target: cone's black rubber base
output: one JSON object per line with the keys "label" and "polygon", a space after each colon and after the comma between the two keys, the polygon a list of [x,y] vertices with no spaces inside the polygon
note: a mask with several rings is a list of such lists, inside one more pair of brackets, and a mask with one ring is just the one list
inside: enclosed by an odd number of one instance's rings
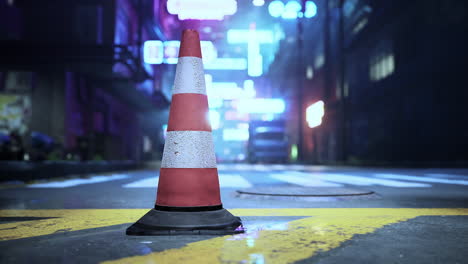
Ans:
{"label": "cone's black rubber base", "polygon": [[233,216],[230,212],[225,209],[221,209],[212,211],[192,212],[185,212],[163,211],[152,209],[151,210],[125,231],[127,235],[145,236],[184,235],[225,235],[243,233],[244,231],[240,218]]}

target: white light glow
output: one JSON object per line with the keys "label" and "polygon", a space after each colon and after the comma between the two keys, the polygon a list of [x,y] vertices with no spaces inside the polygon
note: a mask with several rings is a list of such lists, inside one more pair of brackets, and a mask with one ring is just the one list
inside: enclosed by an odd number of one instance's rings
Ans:
{"label": "white light glow", "polygon": [[252,2],[254,6],[263,6],[265,3],[265,1],[263,0],[253,0]]}
{"label": "white light glow", "polygon": [[249,138],[249,131],[244,129],[224,129],[223,132],[223,140],[226,141],[247,141]]}
{"label": "white light glow", "polygon": [[224,100],[220,98],[209,98],[208,104],[209,102],[209,108],[212,109],[221,108],[223,106]]}
{"label": "white light glow", "polygon": [[143,54],[144,62],[150,64],[159,64],[163,63],[164,55],[163,41],[151,40],[149,41],[145,41],[144,43],[143,50]]}
{"label": "white light glow", "polygon": [[369,76],[371,81],[378,81],[385,78],[389,76],[394,72],[395,68],[395,63],[393,54],[389,53],[391,54],[379,54],[372,57],[370,63],[369,72]]}
{"label": "white light glow", "polygon": [[208,115],[209,121],[213,130],[215,130],[219,129],[220,125],[220,116],[219,112],[218,112],[214,110],[209,110],[209,114]]}
{"label": "white light glow", "polygon": [[168,126],[169,125],[166,124],[162,125],[163,136],[165,140],[167,136],[167,130]]}
{"label": "white light glow", "polygon": [[[249,32],[252,30],[229,29],[227,33],[227,40],[229,44],[231,44],[248,43],[251,38],[250,37]],[[270,44],[274,42],[274,36],[273,31],[269,30],[255,30],[255,35],[254,37],[259,43],[264,44]]]}
{"label": "white light glow", "polygon": [[283,13],[285,8],[284,3],[278,0],[275,0],[270,3],[268,7],[268,10],[271,16],[276,17],[280,17]]}
{"label": "white light glow", "polygon": [[305,6],[305,10],[304,17],[307,18],[312,18],[312,17],[316,16],[317,12],[317,5],[312,1],[306,1]]}
{"label": "white light glow", "polygon": [[254,81],[252,80],[245,80],[244,83],[244,93],[246,97],[250,98],[254,98],[256,95],[256,91],[254,85]]}
{"label": "white light glow", "polygon": [[253,77],[257,77],[263,75],[263,58],[260,52],[260,44],[269,44],[273,43],[274,39],[274,35],[272,31],[268,30],[254,30],[256,29],[244,30],[232,29],[228,31],[227,39],[229,44],[247,43],[247,63],[248,75]]}
{"label": "white light glow", "polygon": [[244,87],[239,87],[237,83],[233,82],[214,82],[211,74],[205,74],[205,81],[207,93],[209,100],[209,108],[217,108],[222,107],[224,100],[229,100],[245,98],[251,98],[255,97],[256,92],[254,86],[254,82],[251,80],[246,80],[244,83]]}
{"label": "white light glow", "polygon": [[[163,62],[169,64],[177,64],[180,45],[180,41],[171,40],[173,41],[167,41],[163,42],[164,48],[164,55],[163,53],[164,58]],[[204,64],[209,64],[212,62],[217,60],[217,50],[212,41],[200,41],[201,50]]]}
{"label": "white light glow", "polygon": [[312,66],[308,65],[310,66],[307,66],[306,71],[306,78],[310,80],[311,79],[313,78],[314,74],[314,72]]}
{"label": "white light glow", "polygon": [[171,64],[177,64],[177,59],[179,51],[180,41],[165,41],[164,44],[164,63]]}
{"label": "white light glow", "polygon": [[306,108],[306,120],[310,128],[316,127],[321,125],[322,121],[322,119],[325,113],[324,106],[324,102],[320,100]]}
{"label": "white light glow", "polygon": [[280,99],[265,99],[243,99],[238,102],[237,107],[239,112],[249,113],[268,114],[277,114],[285,112],[285,104],[284,100]]}
{"label": "white light glow", "polygon": [[213,82],[212,81],[211,86],[207,86],[207,94],[209,99],[222,99],[229,100],[236,99],[243,96],[243,90],[239,87],[238,87],[236,83],[232,82]]}
{"label": "white light glow", "polygon": [[300,3],[296,1],[289,1],[285,6],[284,11],[281,16],[282,16],[283,19],[295,19],[298,17],[298,13],[300,12],[302,8]]}
{"label": "white light glow", "polygon": [[204,69],[207,70],[243,70],[247,69],[247,60],[243,58],[218,58],[205,64],[204,62]]}
{"label": "white light glow", "polygon": [[236,13],[237,9],[237,4],[236,0],[215,0],[217,1],[209,0],[168,0],[167,5],[167,9],[170,14],[177,15],[180,20],[192,19],[201,20],[223,20],[225,15],[232,15]]}

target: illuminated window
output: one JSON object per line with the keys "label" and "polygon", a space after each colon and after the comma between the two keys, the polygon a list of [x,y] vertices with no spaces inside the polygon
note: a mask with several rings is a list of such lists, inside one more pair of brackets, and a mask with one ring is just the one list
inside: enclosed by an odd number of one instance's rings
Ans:
{"label": "illuminated window", "polygon": [[320,100],[306,108],[306,120],[310,128],[313,128],[321,125],[323,116],[324,116],[325,112],[324,106],[324,102]]}
{"label": "illuminated window", "polygon": [[391,54],[382,54],[372,57],[370,61],[369,76],[371,81],[378,81],[383,79],[389,76],[394,72],[395,68],[394,57],[393,53],[389,53]]}

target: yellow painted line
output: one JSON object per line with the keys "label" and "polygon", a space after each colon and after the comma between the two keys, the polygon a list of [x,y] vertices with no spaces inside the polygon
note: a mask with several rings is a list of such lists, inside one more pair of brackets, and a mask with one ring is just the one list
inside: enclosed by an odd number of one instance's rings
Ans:
{"label": "yellow painted line", "polygon": [[314,216],[329,215],[342,216],[344,215],[349,216],[364,213],[370,215],[399,215],[414,216],[412,217],[423,215],[429,216],[434,215],[434,216],[441,215],[464,215],[468,214],[468,208],[271,208],[264,208],[260,209],[256,208],[248,209],[228,209],[233,214],[239,216]]}
{"label": "yellow painted line", "polygon": [[400,222],[420,216],[451,215],[468,215],[468,209],[373,209],[369,208],[361,209],[244,209],[230,210],[235,214],[243,216],[263,215],[270,216],[314,216],[307,218],[293,221],[288,223],[283,230],[265,230],[249,231],[245,234],[231,236],[217,237],[212,239],[191,243],[179,249],[172,249],[141,256],[130,257],[112,261],[102,262],[107,264],[128,263],[185,263],[189,264],[208,263],[276,263],[280,264],[290,263],[309,258],[319,252],[327,251],[337,247],[344,242],[356,235],[368,234],[383,226]]}
{"label": "yellow painted line", "polygon": [[[142,263],[147,263],[148,259],[169,258],[174,263],[180,262],[188,256],[194,260],[208,258],[206,263],[215,263],[216,258],[210,259],[209,254],[199,253],[208,251],[200,249],[206,247],[215,255],[223,259],[236,259],[247,260],[256,256],[262,256],[270,261],[266,263],[286,263],[295,259],[302,259],[312,255],[319,250],[328,250],[351,238],[354,234],[363,234],[371,232],[385,225],[407,220],[419,216],[448,215],[468,215],[468,209],[428,209],[358,208],[349,209],[345,208],[325,209],[300,208],[298,209],[235,209],[229,210],[234,214],[240,216],[313,216],[313,217],[289,222],[287,230],[268,230],[249,232],[243,235],[220,237],[200,242],[192,243],[180,249],[154,253],[147,256],[131,258],[131,262]],[[65,209],[63,210],[0,210],[0,217],[54,217],[49,219],[16,222],[0,224],[0,240],[9,240],[33,237],[57,233],[83,230],[135,222],[149,210],[147,209]],[[303,253],[298,252],[291,255],[291,259],[285,257],[290,255],[283,251],[302,247],[303,243],[309,244]],[[277,254],[273,252],[283,252],[279,262],[274,262]],[[225,251],[230,250],[237,253],[233,255]],[[245,245],[250,245],[253,240],[256,246],[252,247]],[[123,263],[128,260],[124,258]]]}
{"label": "yellow painted line", "polygon": [[0,210],[0,217],[55,217],[50,219],[34,220],[0,224],[0,241],[5,240],[9,240],[32,237],[53,234],[53,233],[74,231],[135,222],[137,220],[149,210],[147,209],[66,209],[62,210]]}

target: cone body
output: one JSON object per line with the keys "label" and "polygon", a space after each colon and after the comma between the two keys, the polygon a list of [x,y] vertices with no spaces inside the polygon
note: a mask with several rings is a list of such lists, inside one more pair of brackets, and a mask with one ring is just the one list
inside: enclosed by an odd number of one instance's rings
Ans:
{"label": "cone body", "polygon": [[221,206],[220,193],[211,128],[207,118],[208,110],[208,101],[206,91],[205,80],[199,39],[197,31],[187,30],[183,35],[172,94],[172,101],[170,109],[167,133],[160,173],[157,196],[156,205],[168,207],[190,207]]}
{"label": "cone body", "polygon": [[186,30],[183,32],[172,97],[166,140],[162,160],[155,207],[126,230],[127,235],[223,235],[240,233],[244,232],[240,218],[234,216],[228,211],[222,207],[215,154],[210,124],[208,122],[208,102],[206,91],[199,36],[195,30]]}

